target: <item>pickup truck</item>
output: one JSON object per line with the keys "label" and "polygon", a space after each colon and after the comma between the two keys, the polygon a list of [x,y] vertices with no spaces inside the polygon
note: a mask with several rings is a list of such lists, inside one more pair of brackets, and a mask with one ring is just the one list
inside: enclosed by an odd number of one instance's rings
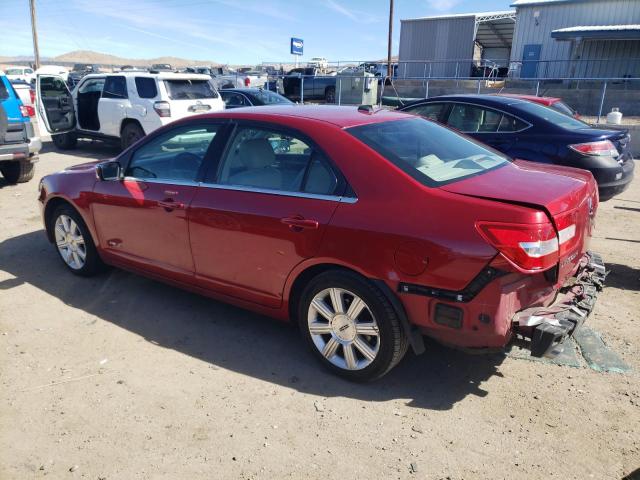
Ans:
{"label": "pickup truck", "polygon": [[11,184],[26,182],[33,178],[35,169],[34,165],[38,158],[38,154],[42,146],[40,138],[35,135],[34,127],[30,120],[30,116],[34,111],[33,107],[23,105],[7,77],[0,71],[0,125],[0,172],[6,181]]}
{"label": "pickup truck", "polygon": [[[323,100],[327,103],[335,103],[336,99],[336,73],[331,74],[323,73],[320,69],[313,67],[303,67],[291,70],[283,79],[284,95],[290,99],[295,101],[318,100]],[[301,95],[301,85],[304,84],[303,90]]]}
{"label": "pickup truck", "polygon": [[268,76],[263,72],[246,68],[234,72],[224,67],[216,67],[211,69],[211,75],[217,89],[232,88],[266,88],[268,81]]}

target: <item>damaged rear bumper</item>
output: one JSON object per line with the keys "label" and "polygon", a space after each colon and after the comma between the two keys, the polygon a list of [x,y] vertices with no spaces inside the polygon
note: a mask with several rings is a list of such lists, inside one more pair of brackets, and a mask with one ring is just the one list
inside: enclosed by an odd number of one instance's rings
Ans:
{"label": "damaged rear bumper", "polygon": [[535,307],[518,312],[513,319],[513,325],[516,333],[531,339],[530,347],[532,356],[540,357],[553,354],[560,349],[556,348],[566,341],[584,321],[594,308],[597,295],[603,288],[606,272],[604,263],[599,255],[588,251],[581,260],[577,272],[561,289],[555,302],[547,307]]}

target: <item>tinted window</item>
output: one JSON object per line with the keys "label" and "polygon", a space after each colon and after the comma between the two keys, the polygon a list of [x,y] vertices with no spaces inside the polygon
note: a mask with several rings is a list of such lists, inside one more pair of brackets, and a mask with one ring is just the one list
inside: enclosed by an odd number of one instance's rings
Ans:
{"label": "tinted window", "polygon": [[139,98],[155,98],[158,94],[156,82],[155,78],[147,77],[136,77],[135,82],[136,88]]}
{"label": "tinted window", "polygon": [[32,69],[28,68],[24,70],[26,74],[32,74],[35,72]]}
{"label": "tinted window", "polygon": [[415,107],[411,107],[404,111],[422,116],[426,118],[434,121],[438,121],[443,111],[447,104],[441,103],[428,103],[430,104],[416,105]]}
{"label": "tinted window", "polygon": [[1,77],[0,78],[0,100],[6,100],[9,96],[8,91]]}
{"label": "tinted window", "polygon": [[115,98],[120,99],[128,97],[127,92],[126,80],[124,76],[110,76],[106,78],[102,98]]}
{"label": "tinted window", "polygon": [[218,126],[214,125],[202,125],[200,126],[185,126],[174,129],[146,143],[135,151],[126,172],[127,176],[143,179],[150,179],[195,181],[200,167],[211,143],[216,134]]}
{"label": "tinted window", "polygon": [[68,90],[67,86],[63,80],[59,77],[41,77],[40,83],[41,97],[49,97],[68,96]]}
{"label": "tinted window", "polygon": [[219,96],[210,82],[206,80],[184,80],[165,80],[164,82],[169,98],[173,100],[190,100],[212,98],[216,98]]}
{"label": "tinted window", "polygon": [[502,118],[499,125],[498,132],[515,132],[520,131],[528,127],[528,124],[512,116],[507,114],[503,114]]}
{"label": "tinted window", "polygon": [[273,92],[266,90],[260,90],[251,94],[258,99],[262,103],[267,105],[270,104],[284,104],[282,103],[292,104],[292,102],[287,98],[283,96]]}
{"label": "tinted window", "polygon": [[572,116],[574,115],[574,111],[568,106],[564,103],[560,101],[559,101],[552,104],[551,107],[552,108],[558,111],[567,115]]}
{"label": "tinted window", "polygon": [[497,132],[500,122],[502,114],[493,110],[477,106],[466,104],[453,104],[447,123],[450,126],[464,132],[474,133],[481,132]]}
{"label": "tinted window", "polygon": [[435,186],[484,172],[508,163],[507,159],[452,131],[420,118],[369,124],[351,128],[346,130],[379,153],[408,174],[427,186]]}
{"label": "tinted window", "polygon": [[105,82],[104,77],[99,79],[93,79],[83,82],[79,88],[78,93],[102,92]]}
{"label": "tinted window", "polygon": [[293,135],[262,129],[244,127],[239,129],[234,138],[221,167],[219,183],[233,185],[292,192],[303,191],[316,194],[332,195],[336,190],[338,182],[335,174],[319,151],[315,150],[303,140]]}
{"label": "tinted window", "polygon": [[[23,69],[8,69],[5,71],[6,75],[22,75],[24,71]],[[32,73],[31,71],[30,73]]]}
{"label": "tinted window", "polygon": [[531,102],[521,102],[516,105],[517,108],[531,114],[536,116],[556,125],[569,130],[576,130],[580,129],[591,128],[589,125],[572,117],[559,112],[551,108]]}
{"label": "tinted window", "polygon": [[225,106],[231,108],[235,107],[239,107],[251,105],[244,96],[238,93],[234,92],[221,92],[222,98],[225,103]]}

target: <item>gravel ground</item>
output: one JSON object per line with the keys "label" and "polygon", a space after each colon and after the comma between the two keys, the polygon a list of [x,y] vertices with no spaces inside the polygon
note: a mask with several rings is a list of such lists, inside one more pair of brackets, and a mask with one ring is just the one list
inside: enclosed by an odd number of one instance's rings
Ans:
{"label": "gravel ground", "polygon": [[[13,187],[0,180],[0,479],[73,478],[97,479],[338,478],[510,479],[514,478],[619,479],[640,467],[640,254],[640,181],[619,197],[601,206],[593,249],[602,253],[612,272],[589,323],[633,370],[625,374],[599,373],[584,366],[576,368],[495,355],[470,356],[429,343],[427,354],[417,357],[410,353],[392,373],[376,383],[356,386],[322,371],[306,350],[293,327],[118,270],[90,280],[69,275],[44,237],[36,201],[37,180]],[[57,153],[46,143],[36,177],[91,158],[105,158],[118,152],[107,146],[85,142],[72,154]]]}

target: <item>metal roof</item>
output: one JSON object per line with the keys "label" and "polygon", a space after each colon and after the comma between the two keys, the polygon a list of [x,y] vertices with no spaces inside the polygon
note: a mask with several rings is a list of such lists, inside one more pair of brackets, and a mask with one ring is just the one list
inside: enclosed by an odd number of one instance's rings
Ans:
{"label": "metal roof", "polygon": [[509,6],[514,7],[528,6],[535,5],[540,5],[560,3],[578,3],[590,1],[591,0],[516,0]]}
{"label": "metal roof", "polygon": [[629,25],[580,26],[569,27],[553,30],[551,33],[551,37],[559,40],[579,38],[590,39],[636,39],[640,40],[640,24],[631,24]]}

